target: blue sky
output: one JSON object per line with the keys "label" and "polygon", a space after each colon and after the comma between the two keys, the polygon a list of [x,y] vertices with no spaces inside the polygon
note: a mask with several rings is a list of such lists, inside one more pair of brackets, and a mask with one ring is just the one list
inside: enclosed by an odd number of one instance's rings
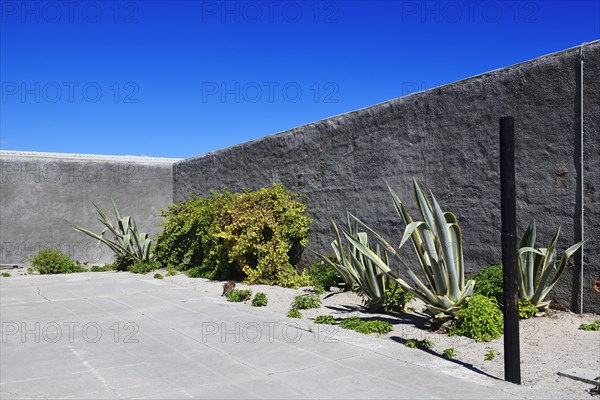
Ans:
{"label": "blue sky", "polygon": [[0,149],[11,150],[173,157],[190,157],[282,131],[311,122],[510,65],[600,38],[600,1],[204,1],[1,1],[0,78],[2,84],[0,120]]}

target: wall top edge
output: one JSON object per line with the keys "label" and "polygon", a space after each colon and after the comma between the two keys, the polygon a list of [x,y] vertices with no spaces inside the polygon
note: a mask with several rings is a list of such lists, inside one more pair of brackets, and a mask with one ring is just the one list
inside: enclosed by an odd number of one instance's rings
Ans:
{"label": "wall top edge", "polygon": [[184,160],[179,158],[167,158],[143,156],[130,156],[108,155],[85,154],[63,153],[41,152],[18,151],[6,150],[0,150],[0,157],[12,157],[35,158],[72,159],[106,161],[133,162],[171,164]]}

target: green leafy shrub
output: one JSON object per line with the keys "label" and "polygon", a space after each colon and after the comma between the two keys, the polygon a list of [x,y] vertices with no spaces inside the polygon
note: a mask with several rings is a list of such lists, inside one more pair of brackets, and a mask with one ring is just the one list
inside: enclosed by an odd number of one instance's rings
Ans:
{"label": "green leafy shrub", "polygon": [[291,308],[301,310],[305,309],[318,308],[321,306],[321,302],[320,298],[316,295],[307,295],[305,296],[296,296],[292,303]]}
{"label": "green leafy shrub", "polygon": [[317,324],[335,325],[338,323],[337,322],[333,316],[327,315],[321,315],[316,317],[314,323]]}
{"label": "green leafy shrub", "polygon": [[133,273],[141,274],[145,274],[153,271],[161,267],[160,263],[156,261],[152,260],[146,261],[138,261],[128,266],[128,270]]}
{"label": "green leafy shrub", "polygon": [[11,275],[11,274],[7,272],[3,272],[2,275],[2,277],[10,277]]}
{"label": "green leafy shrub", "polygon": [[254,297],[252,300],[251,305],[255,307],[263,307],[267,306],[268,303],[268,299],[266,294],[262,292],[258,292]]}
{"label": "green leafy shrub", "polygon": [[495,299],[489,298],[482,295],[474,295],[468,300],[467,304],[458,311],[454,325],[450,327],[449,331],[451,335],[459,335],[471,338],[479,342],[488,342],[501,336],[504,328],[503,319],[503,315]]}
{"label": "green leafy shrub", "polygon": [[302,250],[307,242],[310,220],[306,215],[306,206],[298,200],[298,195],[285,189],[282,185],[276,184],[269,188],[237,193],[213,191],[210,198],[193,198],[185,202],[175,204],[162,213],[165,228],[158,238],[154,251],[158,260],[165,265],[181,270],[186,270],[189,276],[225,280],[244,280],[248,283],[276,285],[295,288],[310,285],[310,277],[306,273],[298,274],[293,266],[299,261]]}
{"label": "green leafy shrub", "polygon": [[292,309],[288,311],[287,316],[289,318],[302,318],[302,315],[300,311],[296,309]]}
{"label": "green leafy shrub", "polygon": [[486,361],[490,361],[494,360],[496,356],[500,355],[501,354],[497,351],[493,349],[489,349],[484,356],[484,358]]}
{"label": "green leafy shrub", "polygon": [[455,358],[457,354],[457,353],[456,349],[451,347],[452,348],[447,348],[442,351],[443,355],[448,358]]}
{"label": "green leafy shrub", "polygon": [[389,322],[378,320],[369,320],[371,321],[366,321],[360,324],[355,330],[360,333],[367,334],[376,333],[381,334],[385,334],[390,332],[393,330],[393,326]]}
{"label": "green leafy shrub", "polygon": [[480,272],[476,275],[474,279],[476,283],[473,290],[473,294],[479,294],[487,297],[496,299],[497,302],[502,309],[503,305],[503,268],[501,264],[493,265],[481,268]]}
{"label": "green leafy shrub", "polygon": [[159,273],[157,273],[153,275],[154,279],[163,279],[163,275]]}
{"label": "green leafy shrub", "polygon": [[[95,204],[93,204],[101,218],[99,221],[105,226],[100,234],[95,233],[80,227],[72,227],[76,230],[96,239],[110,248],[115,254],[117,263],[125,270],[129,265],[138,262],[148,262],[152,259],[150,254],[151,246],[151,242],[148,233],[139,233],[134,219],[130,216],[121,217],[114,201],[111,199],[117,222],[115,226],[105,213]],[[104,237],[108,230],[110,238]]]}
{"label": "green leafy shrub", "polygon": [[538,313],[538,308],[529,301],[530,300],[524,299],[520,299],[518,304],[519,318],[522,319],[527,319],[536,316]]}
{"label": "green leafy shrub", "polygon": [[226,296],[228,301],[233,302],[242,302],[250,299],[252,294],[250,290],[232,290]]}
{"label": "green leafy shrub", "polygon": [[59,274],[81,272],[87,271],[79,263],[74,261],[67,255],[56,249],[43,249],[31,258],[31,266],[41,274]]}
{"label": "green leafy shrub", "polygon": [[168,266],[166,276],[168,277],[177,275],[179,273],[173,268]]}
{"label": "green leafy shrub", "polygon": [[433,349],[434,345],[434,344],[431,340],[427,339],[420,340],[416,339],[412,338],[414,339],[408,339],[404,344],[406,347],[424,350],[429,350]]}
{"label": "green leafy shrub", "polygon": [[315,288],[319,287],[323,289],[323,291],[329,291],[331,287],[337,287],[339,283],[343,283],[342,279],[336,271],[336,270],[322,260],[319,260],[311,265],[309,272],[311,283]]}
{"label": "green leafy shrub", "polygon": [[590,331],[600,331],[600,320],[596,320],[590,324],[581,324],[578,328],[579,330]]}

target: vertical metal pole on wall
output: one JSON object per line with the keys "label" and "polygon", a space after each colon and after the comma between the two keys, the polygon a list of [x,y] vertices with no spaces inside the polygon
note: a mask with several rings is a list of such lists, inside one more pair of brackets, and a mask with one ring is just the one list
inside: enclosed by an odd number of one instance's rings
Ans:
{"label": "vertical metal pole on wall", "polygon": [[501,117],[500,122],[500,155],[501,199],[501,224],[503,279],[504,301],[504,344],[505,380],[517,384],[521,384],[519,332],[518,295],[517,245],[516,230],[516,201],[514,153],[514,117]]}
{"label": "vertical metal pole on wall", "polygon": [[[579,167],[580,183],[579,191],[580,191],[581,202],[580,219],[580,237],[575,238],[578,241],[584,241],[584,213],[585,209],[584,202],[585,198],[584,185],[584,110],[584,87],[583,83],[584,75],[584,66],[583,47],[585,43],[582,43],[580,50],[580,139],[580,163]],[[584,247],[582,244],[580,251],[580,306],[579,310],[580,314],[583,314],[584,298]]]}

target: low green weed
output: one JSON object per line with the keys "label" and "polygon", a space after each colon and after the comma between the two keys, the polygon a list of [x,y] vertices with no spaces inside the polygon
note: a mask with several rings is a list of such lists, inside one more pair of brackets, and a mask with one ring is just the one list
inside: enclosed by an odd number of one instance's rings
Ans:
{"label": "low green weed", "polygon": [[457,353],[456,349],[451,347],[452,348],[447,348],[443,350],[443,355],[448,358],[455,358],[457,354]]}
{"label": "low green weed", "polygon": [[292,303],[291,308],[301,310],[305,309],[318,308],[321,306],[321,301],[318,296],[313,294],[314,295],[299,296],[295,297]]}
{"label": "low green weed", "polygon": [[408,339],[404,344],[406,347],[411,348],[425,350],[429,350],[433,349],[434,345],[434,344],[431,340],[427,339],[420,340],[416,339],[412,338],[414,339]]}
{"label": "low green weed", "polygon": [[366,321],[359,325],[356,331],[360,333],[367,334],[376,333],[381,334],[385,334],[390,332],[393,330],[393,326],[389,322],[378,320],[369,320],[371,321]]}
{"label": "low green weed", "polygon": [[369,334],[373,333],[384,334],[391,332],[393,330],[393,326],[388,322],[379,320],[361,321],[359,317],[350,317],[345,319],[340,322],[340,327],[344,329],[353,330],[360,333],[365,334]]}
{"label": "low green weed", "polygon": [[486,353],[484,357],[484,358],[486,361],[490,361],[494,360],[496,356],[500,355],[500,352],[497,351],[493,349],[489,349]]}
{"label": "low green weed", "polygon": [[268,302],[268,299],[266,294],[262,292],[258,292],[254,297],[252,300],[251,305],[254,307],[263,307],[267,306]]}
{"label": "low green weed", "polygon": [[113,268],[112,264],[107,264],[103,266],[95,265],[90,268],[90,272],[104,272],[111,271]]}
{"label": "low green weed", "polygon": [[251,290],[233,290],[227,294],[227,300],[231,302],[242,302],[250,299],[251,297]]}
{"label": "low green weed", "polygon": [[128,266],[127,270],[133,273],[141,274],[145,274],[153,271],[161,267],[161,265],[159,262],[152,260],[148,261],[138,261]]}
{"label": "low green weed", "polygon": [[600,331],[600,320],[596,320],[590,324],[581,324],[578,328],[579,330],[590,331]]}
{"label": "low green weed", "polygon": [[340,322],[340,326],[341,328],[351,330],[356,330],[362,323],[359,317],[349,317]]}
{"label": "low green weed", "polygon": [[302,318],[302,315],[300,311],[296,309],[292,309],[288,311],[287,316],[289,318]]}
{"label": "low green weed", "polygon": [[333,316],[327,315],[319,315],[321,316],[317,316],[314,322],[316,324],[336,325],[338,323],[337,322]]}

